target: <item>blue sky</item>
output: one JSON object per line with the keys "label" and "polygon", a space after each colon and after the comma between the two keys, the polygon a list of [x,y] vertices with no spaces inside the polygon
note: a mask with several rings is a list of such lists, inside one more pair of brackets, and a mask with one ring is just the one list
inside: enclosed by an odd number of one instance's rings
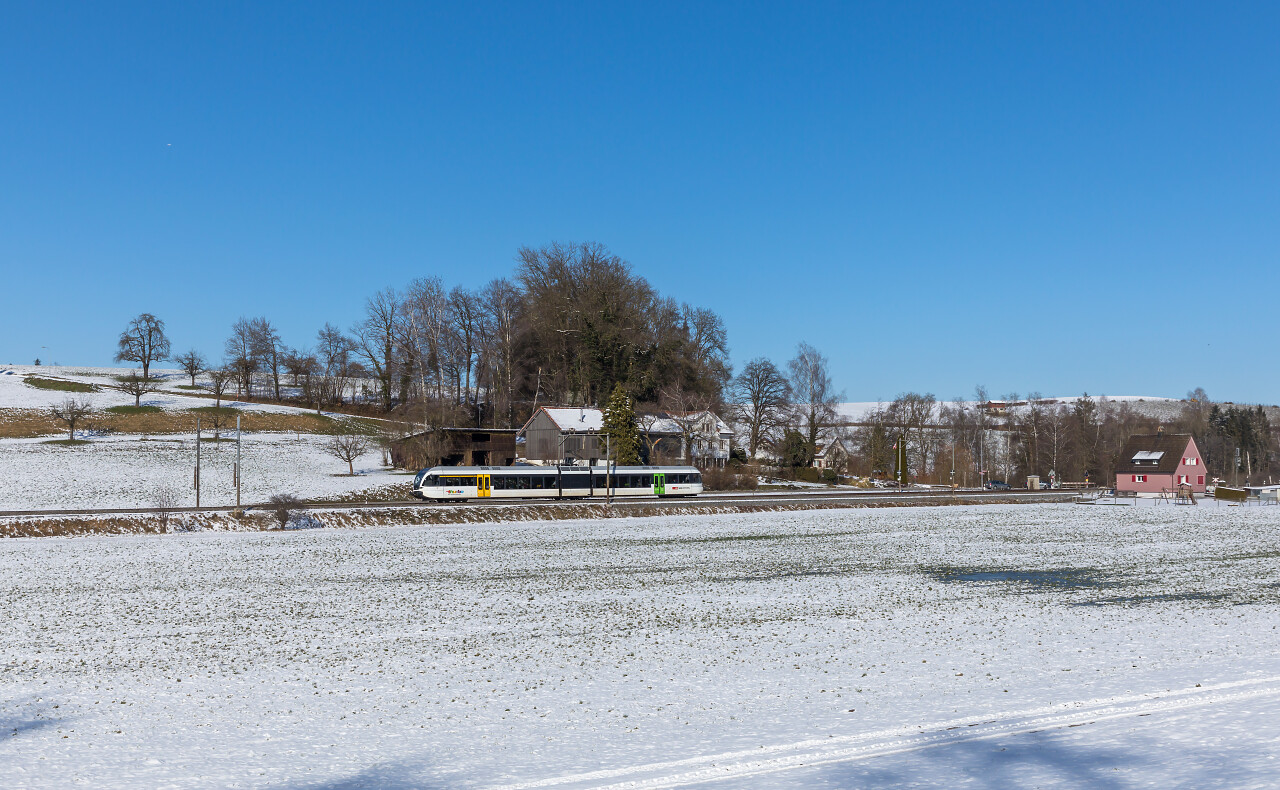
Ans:
{"label": "blue sky", "polygon": [[324,321],[350,326],[370,293],[431,273],[470,287],[511,272],[517,247],[555,241],[603,241],[669,296],[717,310],[727,321],[735,364],[763,354],[783,363],[801,340],[823,349],[848,400],[878,400],[912,389],[949,397],[973,391],[1177,395],[1201,385],[1215,398],[1280,403],[1280,369],[1274,364],[1280,242],[1280,6],[1272,4],[1087,3],[585,4],[72,4],[0,3],[0,362],[108,363],[123,323],[143,310],[165,318],[176,348],[216,353],[237,316],[269,316],[292,345],[307,346]]}

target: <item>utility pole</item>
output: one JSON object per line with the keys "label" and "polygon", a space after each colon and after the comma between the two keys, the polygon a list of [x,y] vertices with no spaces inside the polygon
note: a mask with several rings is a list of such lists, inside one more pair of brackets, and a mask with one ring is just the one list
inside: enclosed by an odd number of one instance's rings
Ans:
{"label": "utility pole", "polygon": [[237,414],[236,458],[234,473],[236,492],[236,508],[239,509],[241,504],[241,434],[240,425],[241,417]]}
{"label": "utility pole", "polygon": [[196,462],[194,480],[195,490],[196,508],[200,508],[200,477],[201,455],[201,433],[200,418],[197,418],[196,455]]}
{"label": "utility pole", "polygon": [[610,472],[611,468],[610,459],[610,435],[605,433],[606,443],[606,502],[607,506],[611,506],[611,489],[610,485],[611,479]]}

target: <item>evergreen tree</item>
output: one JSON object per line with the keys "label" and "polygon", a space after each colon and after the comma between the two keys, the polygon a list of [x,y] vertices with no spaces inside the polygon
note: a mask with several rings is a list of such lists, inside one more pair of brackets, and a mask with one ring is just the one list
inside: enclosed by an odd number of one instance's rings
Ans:
{"label": "evergreen tree", "polygon": [[806,467],[811,465],[813,458],[812,448],[805,436],[795,429],[788,428],[785,432],[777,447],[777,454],[782,465],[793,469],[801,467]]}
{"label": "evergreen tree", "polygon": [[604,412],[603,433],[609,437],[609,452],[612,459],[619,465],[638,465],[640,461],[640,434],[632,400],[626,393],[619,382],[615,386]]}

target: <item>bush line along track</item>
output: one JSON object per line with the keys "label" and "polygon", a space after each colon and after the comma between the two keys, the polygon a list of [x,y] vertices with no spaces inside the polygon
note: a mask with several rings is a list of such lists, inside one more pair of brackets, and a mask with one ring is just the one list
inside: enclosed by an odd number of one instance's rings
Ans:
{"label": "bush line along track", "polygon": [[[617,510],[661,509],[676,512],[690,508],[780,508],[795,509],[897,505],[919,505],[998,504],[1032,502],[1067,503],[1080,495],[1080,491],[1046,491],[914,490],[887,492],[877,490],[864,492],[820,492],[713,493],[690,497],[668,498],[647,497],[612,501],[610,508]],[[504,500],[500,499],[477,499],[454,503],[429,503],[416,500],[401,500],[358,502],[308,502],[295,509],[328,511],[421,508],[437,509],[550,507],[575,508],[585,505],[606,506],[605,498],[596,496],[585,498]],[[47,509],[0,511],[0,517],[59,517],[156,514],[166,511],[160,508],[134,507],[130,508],[67,509]],[[229,513],[237,510],[234,505],[202,507],[181,507],[166,509],[170,513]],[[242,505],[242,511],[263,511],[271,508],[267,503]]]}

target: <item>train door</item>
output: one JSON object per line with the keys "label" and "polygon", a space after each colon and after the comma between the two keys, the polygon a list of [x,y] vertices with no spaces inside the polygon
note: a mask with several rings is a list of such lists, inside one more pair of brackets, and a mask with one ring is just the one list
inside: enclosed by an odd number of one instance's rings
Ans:
{"label": "train door", "polygon": [[491,475],[479,475],[478,480],[477,493],[478,497],[491,497]]}
{"label": "train door", "polygon": [[658,473],[654,475],[654,494],[660,496],[665,496],[665,474]]}

